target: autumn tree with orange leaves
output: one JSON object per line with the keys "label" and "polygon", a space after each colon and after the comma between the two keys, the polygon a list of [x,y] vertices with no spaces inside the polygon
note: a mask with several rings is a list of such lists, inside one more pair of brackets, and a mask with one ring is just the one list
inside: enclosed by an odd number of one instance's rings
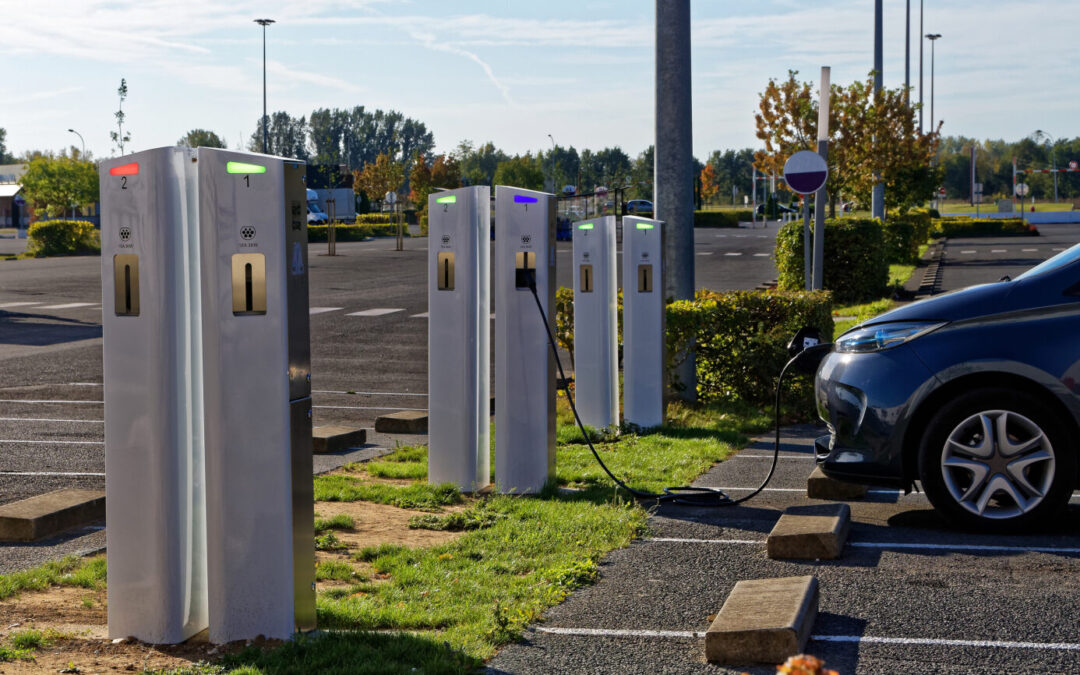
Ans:
{"label": "autumn tree with orange leaves", "polygon": [[[872,73],[866,82],[854,82],[850,86],[832,85],[829,125],[828,179],[825,186],[830,206],[830,215],[835,217],[836,204],[842,198],[869,205],[875,172],[884,179],[886,208],[904,208],[925,202],[940,180],[940,171],[931,164],[940,138],[940,127],[928,133],[919,133],[916,119],[917,107],[909,107],[902,89],[874,91]],[[757,137],[764,142],[765,150],[755,153],[755,167],[764,173],[781,176],[786,159],[799,150],[817,150],[818,97],[811,83],[796,80],[797,71],[789,71],[786,81],[771,80],[759,97],[759,111],[755,115]]]}

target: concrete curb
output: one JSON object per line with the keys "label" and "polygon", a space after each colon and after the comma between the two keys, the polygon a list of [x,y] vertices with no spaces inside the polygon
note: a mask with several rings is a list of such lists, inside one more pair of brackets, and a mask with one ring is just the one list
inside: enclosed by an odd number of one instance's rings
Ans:
{"label": "concrete curb", "polygon": [[846,503],[787,507],[767,538],[767,556],[772,559],[809,559],[813,560],[836,559],[840,557],[850,528],[850,508]]}
{"label": "concrete curb", "polygon": [[0,506],[0,541],[34,541],[47,538],[66,530],[105,519],[105,492],[100,490],[64,489],[43,494]]}
{"label": "concrete curb", "polygon": [[380,433],[395,434],[426,434],[428,430],[428,413],[421,411],[401,411],[378,417],[375,423],[375,431]]}
{"label": "concrete curb", "polygon": [[819,596],[817,579],[812,576],[739,581],[734,587],[706,634],[705,639],[706,659],[710,662],[730,665],[756,663],[780,664],[789,657],[803,651],[818,612]]}
{"label": "concrete curb", "polygon": [[820,467],[815,467],[807,481],[807,497],[813,499],[846,501],[866,497],[868,490],[867,486],[836,480],[825,475]]}
{"label": "concrete curb", "polygon": [[342,451],[366,444],[367,433],[366,429],[340,426],[319,426],[313,428],[313,452],[321,454]]}

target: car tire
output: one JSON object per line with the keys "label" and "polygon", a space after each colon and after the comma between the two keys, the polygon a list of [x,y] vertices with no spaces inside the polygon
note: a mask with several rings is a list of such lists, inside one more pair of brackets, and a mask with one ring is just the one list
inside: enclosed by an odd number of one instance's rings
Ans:
{"label": "car tire", "polygon": [[1041,400],[1029,394],[1007,389],[993,388],[976,390],[957,397],[942,407],[932,418],[921,440],[919,451],[919,476],[924,490],[933,506],[950,522],[962,528],[1003,532],[1047,526],[1070,499],[1076,474],[1076,455],[1074,447],[1055,415]]}

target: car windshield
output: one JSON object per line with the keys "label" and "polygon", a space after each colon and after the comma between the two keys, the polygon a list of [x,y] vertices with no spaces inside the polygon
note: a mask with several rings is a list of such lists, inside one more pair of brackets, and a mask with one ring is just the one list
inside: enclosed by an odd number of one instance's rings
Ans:
{"label": "car windshield", "polygon": [[1074,262],[1080,259],[1080,243],[1070,248],[1024,272],[1014,279],[1020,280],[1046,273],[1050,271],[1055,270]]}
{"label": "car windshield", "polygon": [[317,202],[313,201],[308,201],[308,210],[313,213],[323,213]]}

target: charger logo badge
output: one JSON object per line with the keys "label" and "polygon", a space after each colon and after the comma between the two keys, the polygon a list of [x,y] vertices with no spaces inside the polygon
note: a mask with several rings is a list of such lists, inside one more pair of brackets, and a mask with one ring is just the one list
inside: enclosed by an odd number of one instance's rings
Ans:
{"label": "charger logo badge", "polygon": [[527,234],[525,234],[521,236],[521,243],[527,246],[531,243],[531,235]]}
{"label": "charger logo badge", "polygon": [[249,241],[255,238],[256,232],[255,228],[252,226],[244,226],[241,230],[241,236],[244,240]]}
{"label": "charger logo badge", "polygon": [[122,227],[119,231],[119,236],[120,240],[126,242],[130,240],[132,233],[130,227]]}
{"label": "charger logo badge", "polygon": [[448,245],[450,243],[451,239],[450,235],[448,234],[443,234],[441,240],[444,245]]}

